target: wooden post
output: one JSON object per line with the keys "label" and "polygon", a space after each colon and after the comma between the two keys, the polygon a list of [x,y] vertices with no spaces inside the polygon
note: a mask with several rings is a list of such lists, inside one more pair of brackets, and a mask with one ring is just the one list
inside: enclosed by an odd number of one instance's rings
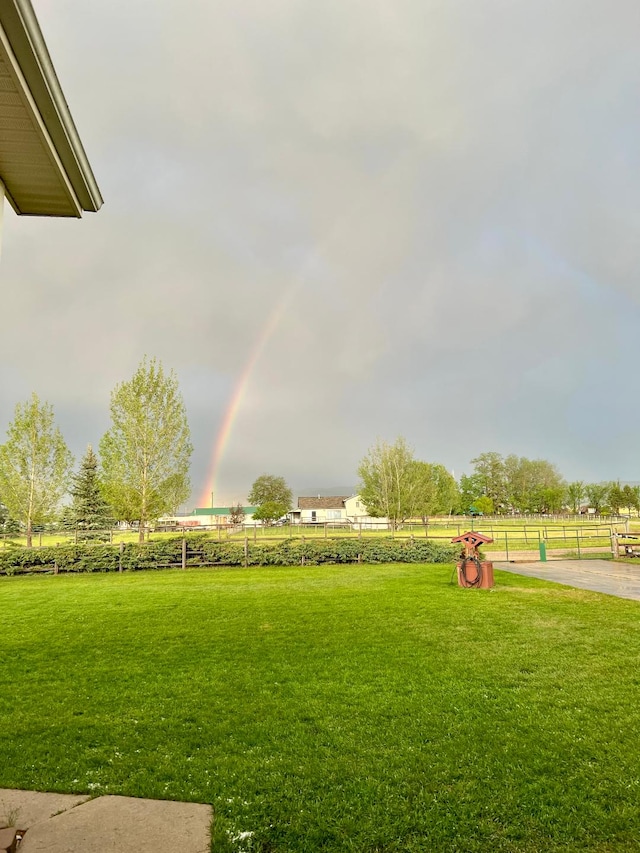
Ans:
{"label": "wooden post", "polygon": [[509,561],[508,540],[508,533],[506,529],[505,531],[505,543],[506,559],[507,563]]}
{"label": "wooden post", "polygon": [[253,536],[254,544],[257,540],[257,526],[255,522],[254,523],[253,532]]}
{"label": "wooden post", "polygon": [[244,543],[244,565],[246,569],[248,566],[248,557],[249,549],[248,542],[248,538],[245,534]]}
{"label": "wooden post", "polygon": [[185,570],[186,568],[187,546],[187,543],[186,538],[182,538],[182,569]]}
{"label": "wooden post", "polygon": [[124,542],[122,541],[120,542],[119,551],[119,572],[123,572],[123,558]]}

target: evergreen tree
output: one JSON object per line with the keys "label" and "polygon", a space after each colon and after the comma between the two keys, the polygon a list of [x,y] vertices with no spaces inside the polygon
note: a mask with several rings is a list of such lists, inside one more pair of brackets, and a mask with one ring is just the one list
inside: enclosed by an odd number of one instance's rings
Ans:
{"label": "evergreen tree", "polygon": [[72,478],[72,486],[70,490],[73,499],[71,505],[64,511],[63,522],[64,526],[84,533],[107,529],[113,522],[113,513],[101,493],[98,471],[98,459],[90,444],[80,464],[79,470]]}
{"label": "evergreen tree", "polygon": [[0,502],[0,534],[5,535],[10,535],[20,533],[20,524],[10,516],[7,508]]}

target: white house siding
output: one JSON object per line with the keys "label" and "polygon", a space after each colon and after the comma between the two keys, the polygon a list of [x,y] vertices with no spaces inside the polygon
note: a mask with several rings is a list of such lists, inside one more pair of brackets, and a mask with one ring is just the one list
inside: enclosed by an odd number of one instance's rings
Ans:
{"label": "white house siding", "polygon": [[367,507],[362,501],[360,495],[355,495],[345,500],[345,508],[347,517],[355,529],[362,529],[385,530],[390,526],[387,518],[375,518],[369,515]]}

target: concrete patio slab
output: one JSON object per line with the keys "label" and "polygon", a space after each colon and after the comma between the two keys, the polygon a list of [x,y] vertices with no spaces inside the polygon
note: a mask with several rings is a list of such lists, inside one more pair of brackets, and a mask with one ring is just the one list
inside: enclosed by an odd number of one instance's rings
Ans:
{"label": "concrete patio slab", "polygon": [[[63,796],[0,790],[0,800],[9,799],[19,808],[24,803],[24,814],[43,818],[27,824],[18,817],[16,824],[27,831],[19,847],[20,853],[209,853],[212,810],[211,805],[131,798],[118,796],[106,796],[91,800],[84,798],[68,798],[61,801],[64,811],[51,817],[52,799],[42,808],[43,798]],[[21,795],[7,799],[6,793]],[[77,802],[71,806],[71,799]]]}
{"label": "concrete patio slab", "polygon": [[564,560],[543,562],[534,561],[523,563],[494,562],[494,569],[529,576],[583,589],[640,601],[640,564],[621,563],[607,560]]}
{"label": "concrete patio slab", "polygon": [[21,829],[27,829],[36,823],[44,821],[85,802],[90,799],[89,795],[70,795],[27,791],[12,789],[0,789],[0,826],[7,825],[15,826]]}

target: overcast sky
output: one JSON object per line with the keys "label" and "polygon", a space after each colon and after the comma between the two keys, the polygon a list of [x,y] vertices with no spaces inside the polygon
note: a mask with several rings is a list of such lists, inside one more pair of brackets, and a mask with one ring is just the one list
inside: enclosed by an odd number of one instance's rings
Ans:
{"label": "overcast sky", "polygon": [[35,392],[53,404],[68,444],[77,456],[109,427],[109,395],[115,384],[130,377],[146,352],[177,371],[193,434],[192,505],[206,492],[213,447],[243,373],[247,379],[218,473],[215,504],[244,499],[257,474],[282,474],[295,489],[357,482],[357,464],[374,440],[404,436],[420,458],[445,464],[459,476],[476,454],[489,450],[551,460],[568,479],[640,479],[640,396],[636,379],[640,362],[640,5],[634,0],[173,0],[32,0],[56,69],[106,204],[80,221],[21,218],[6,210],[1,270],[0,431],[11,420],[15,404]]}

